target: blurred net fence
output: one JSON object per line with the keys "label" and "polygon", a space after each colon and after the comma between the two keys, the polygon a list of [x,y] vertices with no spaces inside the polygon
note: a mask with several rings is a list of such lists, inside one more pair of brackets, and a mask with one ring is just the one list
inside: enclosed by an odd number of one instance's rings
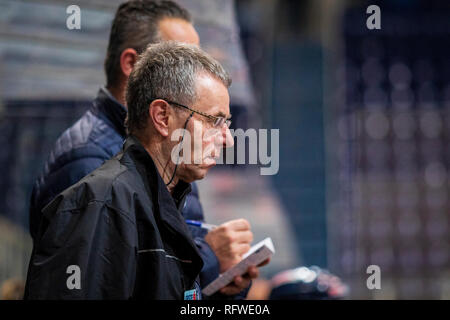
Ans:
{"label": "blurred net fence", "polygon": [[[340,107],[332,127],[334,153],[332,157],[336,164],[338,200],[330,205],[331,265],[351,282],[354,297],[405,298],[449,298],[450,244],[450,166],[450,45],[449,7],[445,8],[410,8],[382,9],[382,29],[373,31],[366,28],[365,7],[348,9],[343,18],[343,61],[338,71],[336,92]],[[373,264],[380,266],[382,273],[382,290],[369,291],[366,286],[366,267]]]}

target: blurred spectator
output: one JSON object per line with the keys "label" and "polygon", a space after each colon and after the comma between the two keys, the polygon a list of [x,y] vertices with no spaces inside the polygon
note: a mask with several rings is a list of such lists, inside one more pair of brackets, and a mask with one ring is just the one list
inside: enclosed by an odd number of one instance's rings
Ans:
{"label": "blurred spectator", "polygon": [[9,279],[4,282],[1,287],[0,292],[0,300],[22,300],[23,298],[25,285],[23,280],[17,279]]}
{"label": "blurred spectator", "polygon": [[270,280],[259,279],[255,280],[248,295],[248,300],[321,300],[342,299],[348,296],[349,290],[348,286],[343,283],[340,278],[332,274],[328,271],[315,266],[308,268],[303,266],[294,269],[283,271],[277,274]]}

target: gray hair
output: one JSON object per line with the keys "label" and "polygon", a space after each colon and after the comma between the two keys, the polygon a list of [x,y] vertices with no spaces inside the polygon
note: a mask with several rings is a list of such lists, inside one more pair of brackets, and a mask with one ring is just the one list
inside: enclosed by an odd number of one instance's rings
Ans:
{"label": "gray hair", "polygon": [[155,99],[160,98],[187,105],[193,104],[196,100],[195,80],[198,74],[205,72],[219,80],[228,88],[231,83],[231,79],[220,63],[213,58],[197,46],[173,41],[168,41],[155,44],[150,44],[145,51],[141,54],[130,75],[127,86],[126,93],[126,98],[128,110],[127,127],[129,133],[133,133],[146,127],[147,120],[149,115],[148,110],[150,103]]}

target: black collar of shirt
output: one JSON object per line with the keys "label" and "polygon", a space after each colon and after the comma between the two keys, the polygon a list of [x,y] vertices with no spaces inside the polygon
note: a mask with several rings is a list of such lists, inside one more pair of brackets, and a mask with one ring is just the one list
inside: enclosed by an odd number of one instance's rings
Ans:
{"label": "black collar of shirt", "polygon": [[103,87],[99,89],[96,99],[94,101],[92,111],[98,115],[100,115],[109,122],[114,129],[125,139],[126,134],[125,125],[125,121],[127,114],[127,109],[121,104],[108,92],[106,88]]}

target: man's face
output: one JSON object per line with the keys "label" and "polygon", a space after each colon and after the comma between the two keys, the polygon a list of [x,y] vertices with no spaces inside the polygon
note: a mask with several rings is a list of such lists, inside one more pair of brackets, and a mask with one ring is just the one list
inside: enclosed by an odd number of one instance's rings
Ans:
{"label": "man's face", "polygon": [[[230,147],[234,144],[230,131],[226,125],[214,129],[214,120],[208,118],[195,112],[188,122],[186,129],[190,135],[191,149],[190,161],[182,162],[177,169],[177,176],[183,181],[190,182],[204,178],[208,170],[214,166],[224,147]],[[196,80],[196,89],[197,97],[196,102],[189,106],[191,108],[209,115],[228,118],[230,117],[229,102],[229,95],[228,90],[221,81],[206,74],[199,74]],[[192,112],[185,109],[179,109],[176,115],[178,128],[183,128],[186,121]],[[188,143],[187,139],[184,143]]]}
{"label": "man's face", "polygon": [[182,19],[176,18],[163,18],[159,23],[159,30],[160,36],[163,41],[170,41],[170,40],[199,45],[199,36],[194,28],[192,24]]}

